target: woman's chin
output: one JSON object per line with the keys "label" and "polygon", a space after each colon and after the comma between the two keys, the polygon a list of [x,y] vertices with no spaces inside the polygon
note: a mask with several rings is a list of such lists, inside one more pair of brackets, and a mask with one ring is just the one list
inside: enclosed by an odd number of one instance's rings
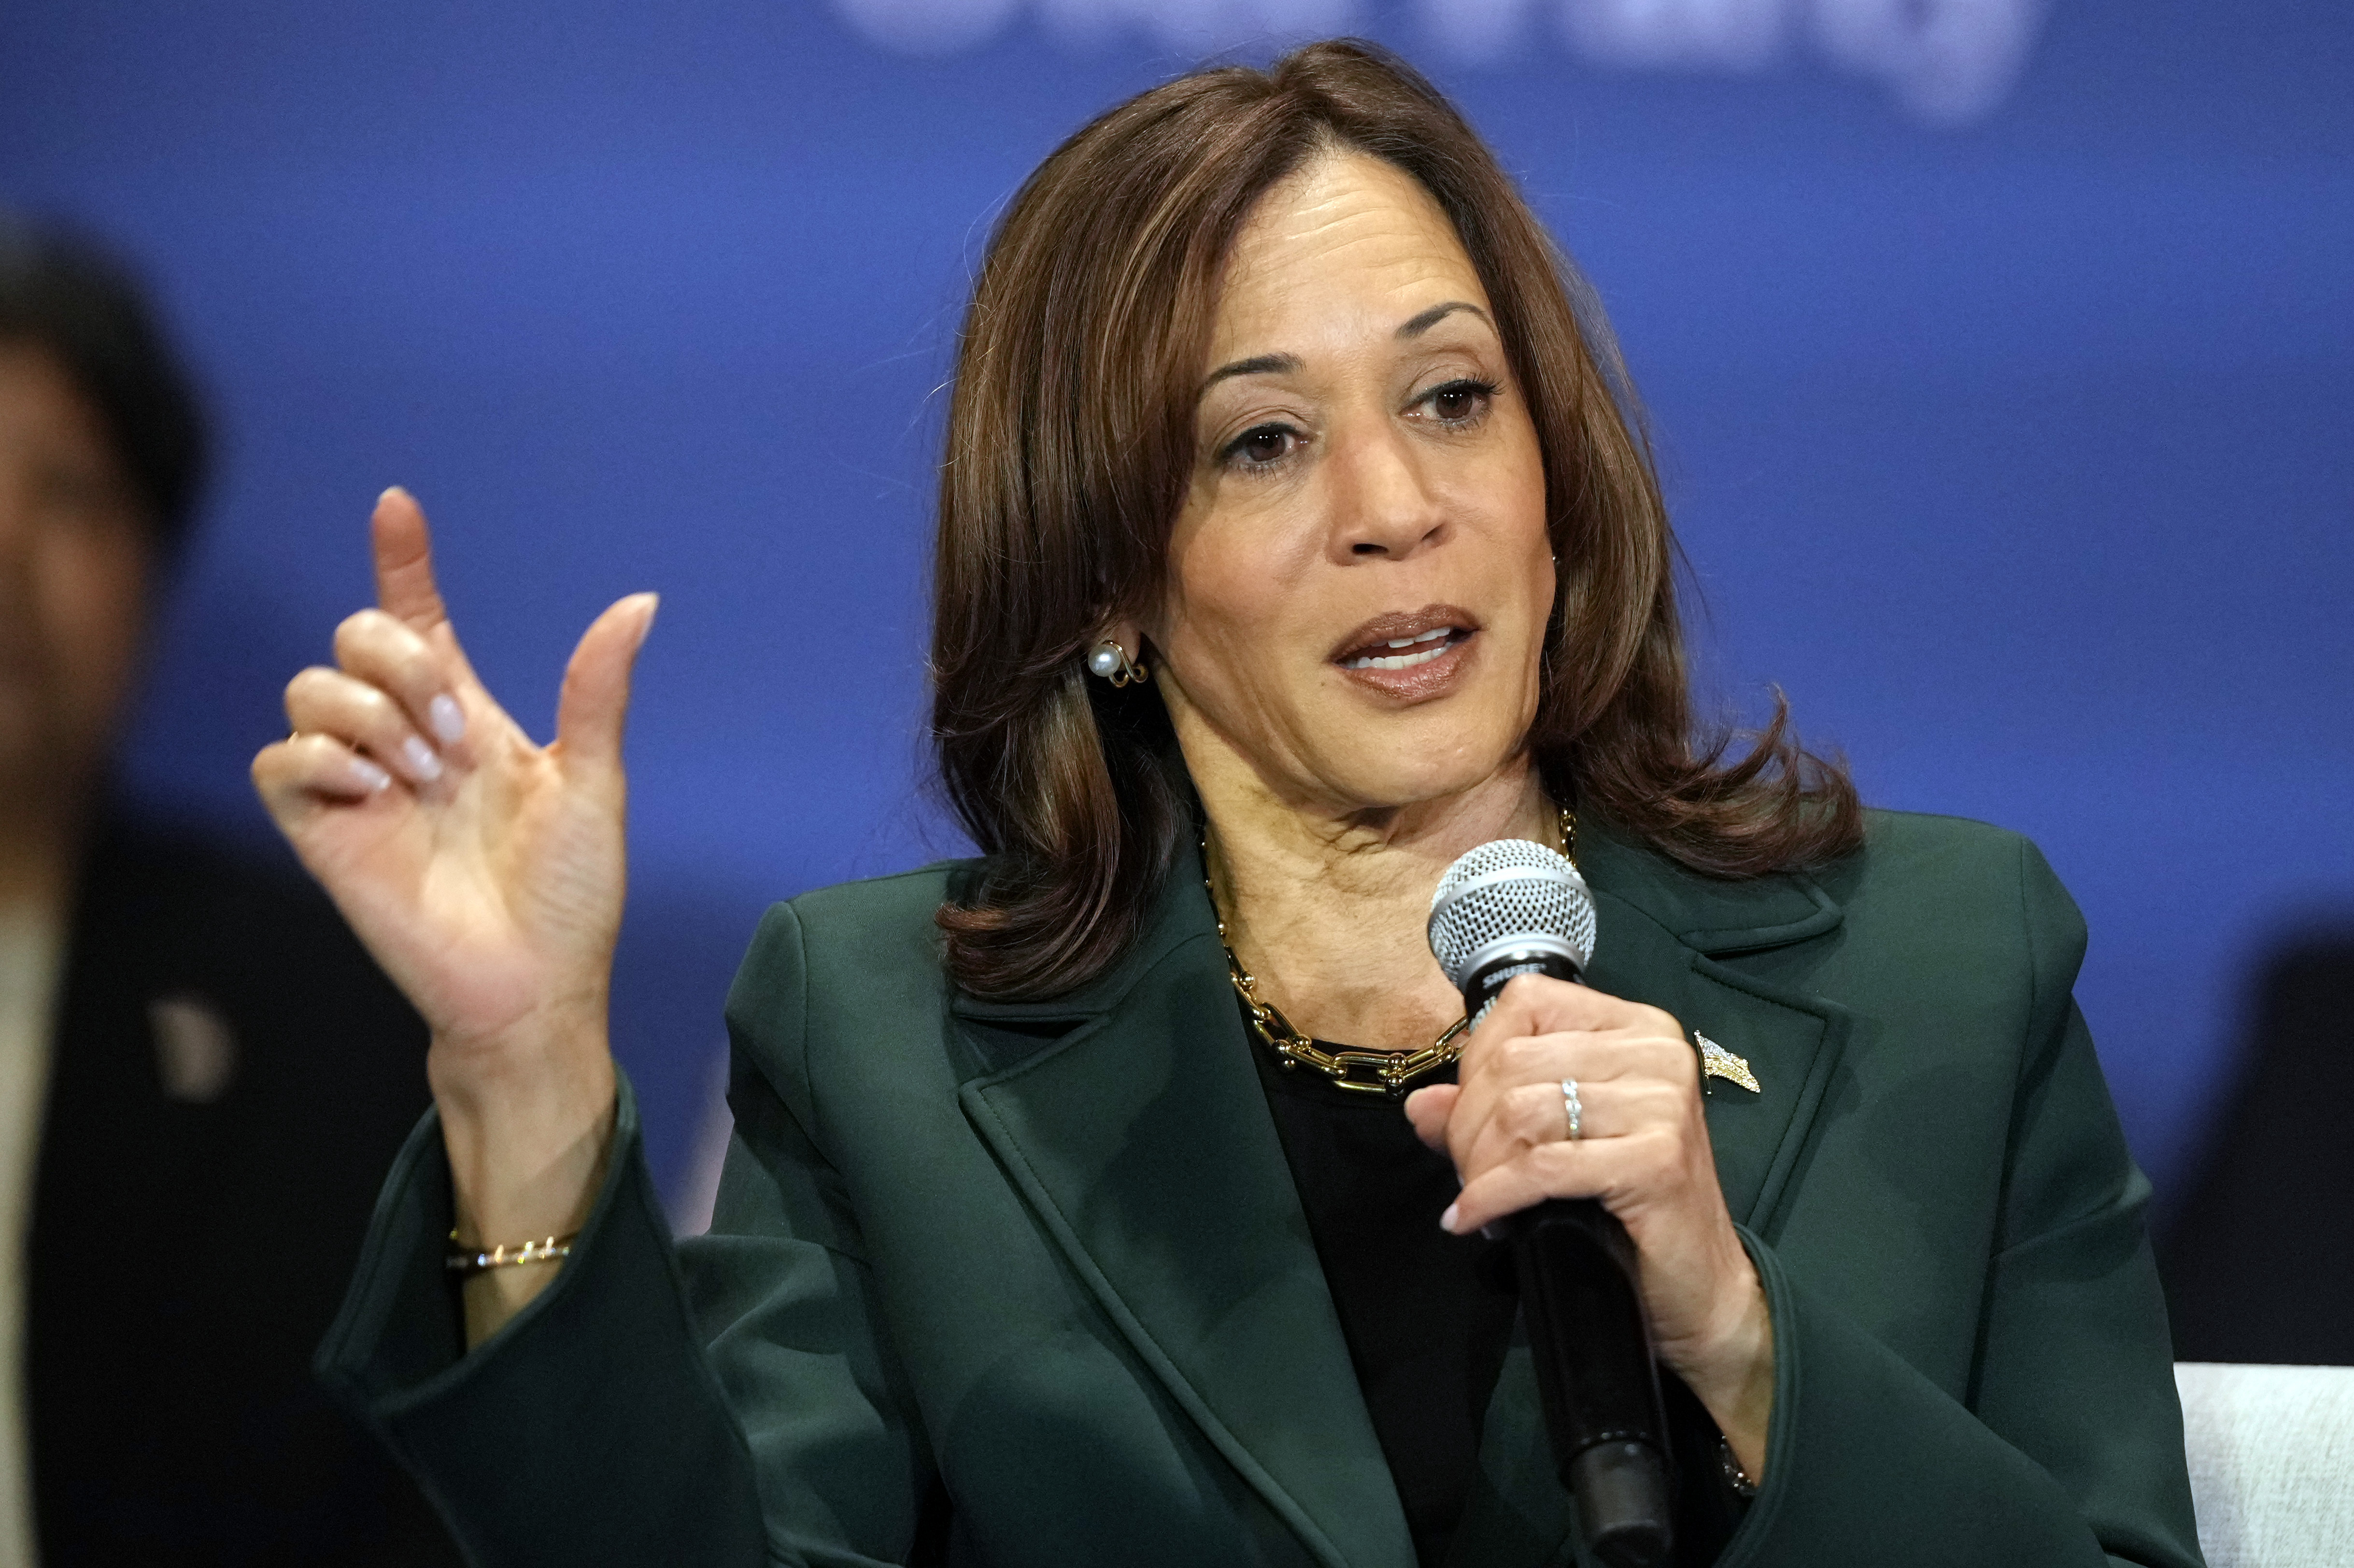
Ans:
{"label": "woman's chin", "polygon": [[1348,810],[1383,813],[1440,805],[1478,794],[1485,786],[1505,789],[1518,800],[1524,763],[1518,747],[1485,735],[1476,737],[1416,737],[1372,753],[1361,750],[1336,762],[1327,774]]}

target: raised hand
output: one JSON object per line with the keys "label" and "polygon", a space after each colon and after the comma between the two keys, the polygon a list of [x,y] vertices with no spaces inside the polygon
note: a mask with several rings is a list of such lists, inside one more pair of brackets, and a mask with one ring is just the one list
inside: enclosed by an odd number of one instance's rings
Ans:
{"label": "raised hand", "polygon": [[[622,732],[632,665],[655,612],[653,595],[634,595],[610,607],[584,633],[565,673],[554,743],[536,746],[481,684],[461,650],[434,581],[427,523],[413,499],[396,488],[380,498],[372,521],[378,605],[348,617],[334,634],[335,666],[302,670],[286,688],[292,734],[257,755],[252,776],[274,819],[378,961],[432,1030],[428,1065],[458,1186],[461,1235],[495,1245],[575,1229],[593,1191],[610,1132],[614,1081],[606,1032],[606,1003],[625,884]],[[526,1267],[480,1276],[510,1295],[544,1282],[548,1271]]]}

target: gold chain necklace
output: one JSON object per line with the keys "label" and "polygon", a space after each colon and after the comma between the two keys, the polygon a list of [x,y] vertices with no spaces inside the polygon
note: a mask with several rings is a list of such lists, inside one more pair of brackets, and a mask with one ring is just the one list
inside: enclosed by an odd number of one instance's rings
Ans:
{"label": "gold chain necklace", "polygon": [[[1206,821],[1202,829],[1201,845],[1204,888],[1210,898],[1232,984],[1245,1006],[1254,1034],[1273,1052],[1288,1072],[1304,1064],[1345,1091],[1400,1097],[1415,1080],[1454,1063],[1460,1057],[1469,1020],[1458,1019],[1429,1045],[1407,1053],[1346,1049],[1330,1052],[1299,1031],[1276,1006],[1257,997],[1255,978],[1241,966],[1232,948],[1209,873]],[[1574,809],[1558,809],[1562,853],[1575,865],[1576,819]]]}

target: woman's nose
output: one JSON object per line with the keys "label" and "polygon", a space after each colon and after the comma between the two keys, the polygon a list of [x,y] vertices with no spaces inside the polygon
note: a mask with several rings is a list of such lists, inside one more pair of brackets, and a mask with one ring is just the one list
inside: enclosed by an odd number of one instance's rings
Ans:
{"label": "woman's nose", "polygon": [[1435,542],[1445,531],[1445,516],[1406,439],[1400,431],[1385,430],[1355,435],[1339,443],[1328,468],[1335,490],[1333,547],[1336,554],[1352,558],[1408,556]]}

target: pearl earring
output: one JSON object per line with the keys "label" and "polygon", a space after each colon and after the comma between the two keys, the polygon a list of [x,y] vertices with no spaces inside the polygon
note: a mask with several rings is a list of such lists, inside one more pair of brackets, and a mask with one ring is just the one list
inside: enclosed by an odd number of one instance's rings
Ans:
{"label": "pearl earring", "polygon": [[1107,639],[1097,644],[1088,656],[1087,668],[1097,676],[1107,679],[1116,687],[1124,687],[1147,678],[1149,672],[1140,662],[1131,661],[1127,652],[1116,640]]}

